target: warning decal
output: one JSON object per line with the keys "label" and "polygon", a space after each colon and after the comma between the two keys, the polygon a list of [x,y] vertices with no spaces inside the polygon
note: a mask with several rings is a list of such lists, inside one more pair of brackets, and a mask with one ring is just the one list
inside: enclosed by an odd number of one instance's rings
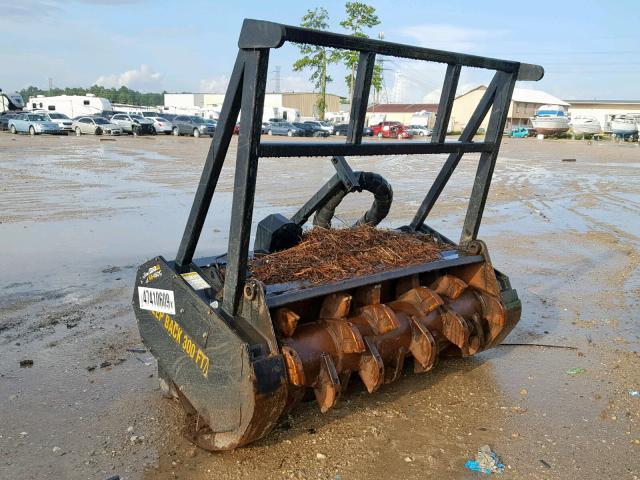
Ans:
{"label": "warning decal", "polygon": [[211,287],[197,272],[189,272],[181,274],[181,275],[188,284],[195,290],[201,290],[206,289]]}

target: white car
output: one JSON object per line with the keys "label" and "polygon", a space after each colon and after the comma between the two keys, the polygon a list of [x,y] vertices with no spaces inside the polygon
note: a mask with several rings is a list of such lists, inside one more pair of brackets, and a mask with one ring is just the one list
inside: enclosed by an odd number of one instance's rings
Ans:
{"label": "white car", "polygon": [[411,135],[416,136],[431,136],[432,134],[432,130],[427,127],[428,126],[420,125],[409,125],[405,127]]}
{"label": "white car", "polygon": [[329,135],[333,135],[334,133],[334,126],[331,124],[325,121],[305,121],[303,123],[312,125],[329,133]]}
{"label": "white car", "polygon": [[55,112],[50,112],[42,110],[38,110],[33,112],[45,117],[49,121],[58,125],[61,132],[73,132],[73,125],[72,127],[73,120],[63,113]]}
{"label": "white car", "polygon": [[122,128],[122,132],[134,135],[149,134],[155,134],[154,122],[150,119],[135,114],[121,113],[117,113],[111,117],[110,122],[117,125]]}
{"label": "white car", "polygon": [[73,128],[77,136],[84,134],[104,135],[121,135],[123,132],[122,128],[118,125],[111,123],[104,117],[93,116],[77,117],[73,122]]}
{"label": "white car", "polygon": [[173,128],[173,124],[165,118],[158,116],[154,117],[146,117],[153,121],[155,130],[157,134],[163,133],[168,135],[172,133]]}

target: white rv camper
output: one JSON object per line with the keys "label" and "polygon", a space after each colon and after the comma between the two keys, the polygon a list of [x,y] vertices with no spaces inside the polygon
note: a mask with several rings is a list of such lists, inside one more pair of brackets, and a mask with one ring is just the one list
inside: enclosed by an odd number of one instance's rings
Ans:
{"label": "white rv camper", "polygon": [[368,121],[368,126],[373,126],[377,125],[382,122],[386,121],[386,114],[384,113],[374,113],[376,112],[369,114]]}
{"label": "white rv camper", "polygon": [[412,114],[410,121],[410,125],[416,125],[428,127],[431,122],[432,112],[427,111],[423,110]]}
{"label": "white rv camper", "polygon": [[163,113],[178,115],[198,116],[207,119],[218,120],[221,108],[220,106],[209,106],[205,107],[191,106],[165,106],[167,105],[158,107],[160,111],[159,116],[163,116]]}
{"label": "white rv camper", "polygon": [[85,95],[64,95],[47,97],[42,95],[34,97],[30,97],[26,107],[29,110],[38,110],[53,111],[65,114],[71,118],[80,116],[101,114],[105,111],[113,111],[112,106],[109,100],[90,94]]}
{"label": "white rv camper", "polygon": [[294,108],[278,106],[265,106],[263,112],[263,122],[267,122],[273,119],[281,119],[285,120],[289,122],[299,122],[301,118],[299,110]]}
{"label": "white rv camper", "polygon": [[0,113],[8,111],[22,110],[24,107],[24,102],[20,94],[16,93],[5,93],[0,90]]}

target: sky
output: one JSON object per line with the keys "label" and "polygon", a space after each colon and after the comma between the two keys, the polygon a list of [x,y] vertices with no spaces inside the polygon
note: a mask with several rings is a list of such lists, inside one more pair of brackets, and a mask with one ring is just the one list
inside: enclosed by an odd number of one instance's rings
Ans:
{"label": "sky", "polygon": [[[50,80],[55,87],[86,87],[97,84],[109,87],[127,86],[141,91],[200,92],[224,92],[237,52],[237,40],[244,17],[297,25],[308,8],[323,6],[328,10],[333,31],[342,32],[339,22],[344,16],[344,1],[260,1],[70,0],[0,0],[0,87],[8,93],[32,85],[47,89]],[[385,40],[447,50],[539,64],[545,68],[545,77],[539,82],[518,82],[520,87],[544,90],[563,99],[607,99],[640,100],[640,4],[638,0],[582,1],[546,1],[526,2],[485,0],[481,2],[463,0],[446,1],[366,1],[375,8],[382,23],[369,32],[375,38],[382,32]],[[443,65],[386,58],[384,64],[384,85],[380,100],[395,102],[437,102],[444,73]],[[308,80],[309,72],[293,72],[292,65],[300,53],[294,45],[287,45],[271,53],[268,92],[275,89],[274,66],[280,66],[282,91],[310,91],[312,87]],[[463,68],[458,93],[490,81],[490,71]],[[330,93],[346,95],[345,68],[333,65],[330,70],[333,81],[327,88]]]}

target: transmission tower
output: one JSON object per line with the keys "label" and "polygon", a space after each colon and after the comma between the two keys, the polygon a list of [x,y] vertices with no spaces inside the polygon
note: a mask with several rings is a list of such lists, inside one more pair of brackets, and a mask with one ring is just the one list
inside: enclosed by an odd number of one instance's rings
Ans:
{"label": "transmission tower", "polygon": [[275,66],[274,74],[275,72],[274,83],[275,83],[274,88],[275,93],[281,93],[281,66]]}

